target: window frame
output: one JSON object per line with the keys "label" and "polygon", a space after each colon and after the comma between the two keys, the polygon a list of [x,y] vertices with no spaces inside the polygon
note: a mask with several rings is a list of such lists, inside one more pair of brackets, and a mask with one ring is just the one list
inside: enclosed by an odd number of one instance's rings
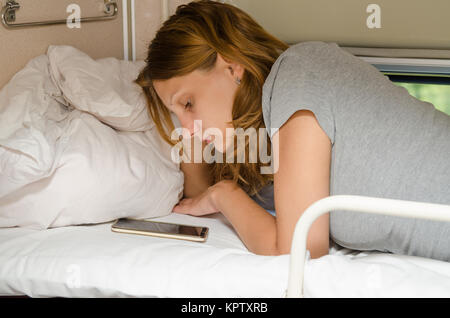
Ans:
{"label": "window frame", "polygon": [[400,58],[380,57],[356,56],[371,64],[390,79],[395,82],[413,83],[450,85],[450,59],[435,59],[413,58]]}
{"label": "window frame", "polygon": [[[409,84],[426,84],[450,86],[450,59],[414,58],[379,57],[362,56],[355,55],[378,69],[386,77],[393,82]],[[429,101],[427,101],[433,104],[436,109],[442,111],[450,116],[450,105],[436,105]],[[413,97],[414,95],[410,92]]]}

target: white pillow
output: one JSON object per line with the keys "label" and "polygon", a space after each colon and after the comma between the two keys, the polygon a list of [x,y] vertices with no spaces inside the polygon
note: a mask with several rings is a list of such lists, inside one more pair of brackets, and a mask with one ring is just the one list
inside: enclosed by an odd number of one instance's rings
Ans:
{"label": "white pillow", "polygon": [[[47,55],[41,55],[29,61],[0,91],[0,227],[22,226],[42,229],[57,226],[111,221],[118,217],[150,218],[169,214],[182,195],[183,177],[178,164],[172,162],[170,154],[171,147],[161,139],[153,123],[147,131],[118,131],[104,124],[90,114],[75,109],[68,104],[59,88],[52,81],[49,71],[49,60]],[[105,67],[109,60],[114,65],[114,60],[104,59]],[[130,73],[123,69],[124,74]]]}
{"label": "white pillow", "polygon": [[161,139],[155,128],[144,132],[123,132],[117,131],[103,124],[90,114],[73,110],[67,118],[63,133],[60,137],[56,146],[61,152],[60,158],[52,175],[29,184],[0,199],[0,227],[18,226],[41,229],[70,225],[108,222],[120,217],[147,218],[169,215],[173,207],[183,195],[183,175],[178,165],[170,159],[170,146]]}
{"label": "white pillow", "polygon": [[119,130],[134,131],[145,131],[155,126],[147,111],[147,102],[141,87],[133,82],[137,77],[140,71],[145,65],[144,61],[133,62],[124,60],[119,60],[113,57],[94,60],[85,53],[71,46],[63,45],[49,45],[47,53],[50,64],[50,73],[55,84],[62,92],[65,99],[75,108],[92,114],[105,123]]}
{"label": "white pillow", "polygon": [[0,201],[3,196],[16,190],[27,184],[48,176],[53,173],[55,161],[58,157],[58,151],[55,147],[55,143],[62,133],[63,122],[71,110],[59,103],[58,90],[53,84],[48,73],[48,59],[46,55],[40,55],[30,60],[23,69],[16,73],[11,79],[0,91]]}

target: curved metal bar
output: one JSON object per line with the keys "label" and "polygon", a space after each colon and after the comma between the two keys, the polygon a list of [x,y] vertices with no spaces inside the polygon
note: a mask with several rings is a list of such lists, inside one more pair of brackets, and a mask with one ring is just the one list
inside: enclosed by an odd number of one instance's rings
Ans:
{"label": "curved metal bar", "polygon": [[313,222],[320,216],[326,213],[336,210],[348,210],[356,212],[371,213],[404,217],[409,217],[450,222],[450,205],[393,199],[354,195],[334,195],[320,199],[310,205],[304,212],[298,221],[295,227],[291,248],[288,287],[285,296],[289,298],[298,297],[303,297],[304,268],[305,266],[307,237],[309,229]]}
{"label": "curved metal bar", "polygon": [[[6,28],[10,29],[22,27],[42,26],[46,25],[63,24],[67,24],[67,19],[61,20],[38,21],[34,22],[13,24],[9,22],[15,21],[15,11],[20,9],[20,5],[13,0],[8,0],[6,4],[1,11],[1,19],[2,23]],[[87,17],[74,20],[77,22],[88,22],[106,20],[111,20],[116,18],[118,13],[118,8],[117,3],[113,0],[105,0],[105,8],[104,12],[109,15],[105,16],[91,17]]]}

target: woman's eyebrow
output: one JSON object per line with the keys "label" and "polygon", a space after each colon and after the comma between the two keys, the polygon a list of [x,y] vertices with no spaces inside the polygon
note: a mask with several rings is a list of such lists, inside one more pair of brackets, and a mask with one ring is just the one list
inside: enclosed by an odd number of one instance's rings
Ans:
{"label": "woman's eyebrow", "polygon": [[172,106],[174,98],[175,98],[175,96],[179,95],[180,91],[176,90],[178,91],[175,91],[172,95],[169,100],[170,104],[168,105]]}
{"label": "woman's eyebrow", "polygon": [[165,106],[170,109],[170,106],[172,106],[174,94],[173,93],[169,99],[168,98],[169,103],[168,103],[164,101],[163,101]]}

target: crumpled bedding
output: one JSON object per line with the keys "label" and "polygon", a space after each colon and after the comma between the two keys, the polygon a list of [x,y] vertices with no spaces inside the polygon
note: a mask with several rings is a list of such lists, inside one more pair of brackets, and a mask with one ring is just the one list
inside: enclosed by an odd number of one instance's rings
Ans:
{"label": "crumpled bedding", "polygon": [[[290,255],[270,256],[256,255],[248,251],[228,220],[220,213],[199,217],[172,213],[166,216],[155,219],[156,221],[205,226],[209,227],[209,235],[205,243],[112,232],[111,228],[112,222],[93,225],[71,226],[38,231],[23,228],[17,229],[0,229],[0,295],[17,295],[24,294],[34,297],[248,297],[252,298],[269,297],[284,297],[288,281]],[[357,252],[331,244],[330,254],[316,259],[306,258],[304,280],[304,297],[450,297],[450,264],[444,261],[378,252]]]}
{"label": "crumpled bedding", "polygon": [[110,58],[94,60],[74,47],[50,45],[46,54],[35,57],[0,90],[0,227],[25,227],[41,229],[71,225],[107,222],[120,217],[149,218],[168,215],[182,196],[184,179],[178,164],[171,160],[171,148],[159,135],[146,110],[146,100],[141,88],[133,82],[144,65],[143,61],[132,62]]}

